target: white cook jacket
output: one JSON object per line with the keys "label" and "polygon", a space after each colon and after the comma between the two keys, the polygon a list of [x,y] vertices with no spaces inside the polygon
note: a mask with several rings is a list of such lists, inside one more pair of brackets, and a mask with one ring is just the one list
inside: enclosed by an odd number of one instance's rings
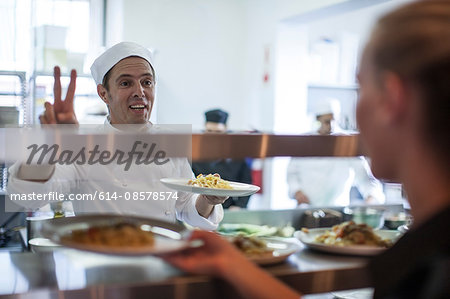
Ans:
{"label": "white cook jacket", "polygon": [[[17,173],[21,163],[17,161],[9,170],[8,193],[16,193],[27,194],[33,192],[43,194],[53,191],[65,194],[92,194],[102,192],[108,192],[123,195],[127,192],[138,192],[163,191],[174,193],[175,191],[167,188],[160,182],[160,178],[195,178],[188,161],[184,158],[171,158],[168,163],[161,165],[131,165],[129,170],[125,171],[123,165],[112,164],[108,165],[78,165],[74,164],[68,165],[56,165],[54,173],[48,181],[42,183],[17,179]],[[190,193],[178,192],[178,200],[172,197],[168,200],[149,200],[137,201],[131,200],[127,201],[123,198],[115,201],[72,201],[75,213],[84,212],[112,213],[144,216],[173,222],[177,219],[185,222],[192,226],[208,230],[215,230],[223,217],[223,209],[221,204],[215,206],[210,216],[206,219],[199,214],[195,206],[198,195]],[[27,201],[27,206],[36,209],[48,203],[48,201],[37,201],[33,202]]]}
{"label": "white cook jacket", "polygon": [[383,203],[385,199],[381,183],[373,177],[370,171],[370,167],[364,157],[347,157],[343,158],[329,157],[315,157],[313,158],[291,158],[287,170],[287,180],[289,187],[289,197],[294,198],[295,193],[300,190],[308,197],[311,205],[318,206],[347,206],[350,202],[350,189],[354,184],[365,199],[370,195],[379,203]]}

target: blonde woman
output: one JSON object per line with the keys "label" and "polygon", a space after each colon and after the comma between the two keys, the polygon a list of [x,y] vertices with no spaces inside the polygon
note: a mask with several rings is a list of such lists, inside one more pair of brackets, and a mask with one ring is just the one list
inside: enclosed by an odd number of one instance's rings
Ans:
{"label": "blonde woman", "polygon": [[[449,280],[450,262],[450,178],[450,1],[420,1],[405,6],[381,18],[377,24],[363,54],[358,77],[361,89],[357,110],[357,118],[362,137],[372,161],[372,172],[378,178],[402,183],[407,193],[414,219],[414,226],[393,247],[371,261],[367,269],[375,289],[374,298],[450,298]],[[217,276],[229,282],[246,298],[300,298],[299,294],[251,263],[233,247],[215,234],[204,232],[195,232],[192,237],[204,240],[204,247],[167,257],[167,261],[180,268],[190,272]]]}

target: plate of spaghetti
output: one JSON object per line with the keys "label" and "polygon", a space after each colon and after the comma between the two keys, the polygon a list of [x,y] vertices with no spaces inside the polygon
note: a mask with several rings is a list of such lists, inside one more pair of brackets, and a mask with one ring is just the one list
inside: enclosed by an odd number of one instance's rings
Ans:
{"label": "plate of spaghetti", "polygon": [[259,191],[260,187],[254,185],[224,180],[221,178],[219,174],[210,174],[206,175],[200,174],[194,179],[170,178],[164,178],[160,180],[165,186],[177,191],[188,192],[207,195],[218,196],[249,196]]}

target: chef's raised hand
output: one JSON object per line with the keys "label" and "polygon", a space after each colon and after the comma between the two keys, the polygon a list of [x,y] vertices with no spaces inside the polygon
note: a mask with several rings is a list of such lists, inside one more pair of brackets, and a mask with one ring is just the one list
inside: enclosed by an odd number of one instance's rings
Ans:
{"label": "chef's raised hand", "polygon": [[39,116],[41,124],[78,124],[78,122],[74,110],[74,100],[76,85],[76,79],[77,75],[75,70],[72,70],[70,76],[70,82],[67,91],[66,96],[64,100],[62,100],[62,91],[60,77],[61,77],[60,68],[57,66],[55,66],[54,71],[54,104],[47,102],[45,104],[45,110],[43,114]]}
{"label": "chef's raised hand", "polygon": [[227,201],[228,197],[205,195],[201,194],[197,199],[196,204],[196,208],[199,214],[207,219],[213,210],[215,205],[217,205],[222,204],[226,199]]}

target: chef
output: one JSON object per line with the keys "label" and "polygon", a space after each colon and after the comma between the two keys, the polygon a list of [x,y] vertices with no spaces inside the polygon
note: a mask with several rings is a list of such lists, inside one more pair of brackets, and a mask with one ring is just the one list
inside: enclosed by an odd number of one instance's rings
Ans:
{"label": "chef", "polygon": [[[159,180],[164,177],[193,179],[193,173],[186,158],[170,158],[167,164],[133,165],[127,170],[114,164],[106,165],[79,165],[75,163],[68,165],[31,165],[16,163],[10,169],[8,193],[28,193],[32,192],[45,194],[54,190],[66,194],[93,194],[103,192],[124,196],[128,194],[129,200],[89,201],[73,201],[75,212],[106,212],[122,214],[131,214],[155,218],[173,222],[177,220],[184,221],[192,226],[214,231],[223,217],[222,203],[228,198],[179,192],[175,192],[164,187]],[[97,93],[107,106],[109,113],[104,126],[117,129],[118,125],[125,124],[141,125],[150,131],[158,129],[148,121],[154,105],[156,77],[149,50],[139,45],[129,42],[122,42],[110,48],[94,61],[91,67],[91,73],[97,85]],[[73,69],[65,100],[61,99],[60,69],[55,67],[54,104],[45,103],[45,113],[39,117],[42,124],[78,124],[73,105],[75,90],[76,73]],[[153,198],[154,200],[132,201],[133,192],[147,192],[152,191],[167,191],[164,198]]]}
{"label": "chef", "polygon": [[[287,180],[289,188],[289,196],[297,201],[297,205],[306,204],[317,206],[345,206],[350,204],[350,191],[352,186],[356,186],[366,203],[383,203],[385,199],[380,182],[375,179],[372,175],[368,164],[364,157],[351,157],[345,158],[323,157],[317,158],[292,158],[287,169]],[[335,99],[327,98],[316,104],[315,111],[316,117],[319,127],[315,133],[319,135],[329,135],[344,132],[335,121],[338,117],[340,110],[339,102]]]}
{"label": "chef", "polygon": [[[252,184],[251,170],[246,160],[219,159],[221,160],[217,160],[208,162],[193,162],[192,167],[193,171],[196,176],[200,174],[217,173],[225,180],[249,184]],[[227,131],[227,127],[228,113],[221,109],[214,109],[205,112],[205,133],[214,133],[225,134]],[[250,196],[244,196],[242,197],[229,197],[223,204],[224,209],[237,209],[246,208],[249,201]]]}

